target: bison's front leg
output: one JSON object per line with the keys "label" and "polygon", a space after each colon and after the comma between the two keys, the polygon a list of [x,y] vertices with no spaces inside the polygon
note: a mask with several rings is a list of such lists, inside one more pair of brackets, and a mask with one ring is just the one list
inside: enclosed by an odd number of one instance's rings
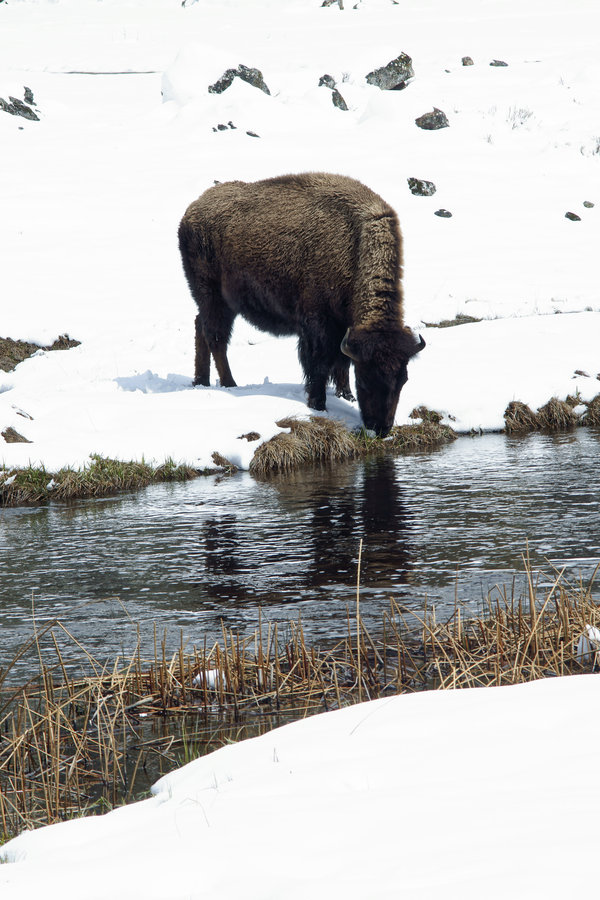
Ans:
{"label": "bison's front leg", "polygon": [[301,334],[299,338],[298,347],[299,358],[305,375],[305,384],[307,395],[307,404],[309,408],[321,411],[326,410],[326,387],[331,368],[331,360],[327,345],[323,340],[323,335],[313,329],[311,332]]}
{"label": "bison's front leg", "polygon": [[332,373],[332,379],[336,388],[336,396],[349,401],[354,401],[356,400],[350,388],[349,373],[350,360],[340,354],[334,365]]}

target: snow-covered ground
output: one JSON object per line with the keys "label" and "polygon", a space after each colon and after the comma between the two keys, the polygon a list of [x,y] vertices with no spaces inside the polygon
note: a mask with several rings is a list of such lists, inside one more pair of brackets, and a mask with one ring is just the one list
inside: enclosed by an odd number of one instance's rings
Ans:
{"label": "snow-covered ground", "polygon": [[290,900],[296,898],[467,900],[520,898],[546,900],[593,896],[597,888],[597,836],[600,679],[595,675],[581,675],[510,687],[406,695],[363,704],[298,722],[199,759],[156,782],[153,797],[100,817],[77,820],[21,835],[2,849],[9,865],[0,865],[0,896],[5,900],[49,898],[99,900],[219,898],[223,900]]}
{"label": "snow-covered ground", "polygon": [[[0,3],[0,97],[23,100],[25,86],[32,90],[41,121],[28,121],[0,110],[0,336],[45,343],[66,332],[83,342],[75,350],[39,353],[10,373],[0,373],[0,432],[10,425],[34,443],[0,445],[0,464],[82,465],[91,454],[208,464],[213,449],[246,466],[253,448],[238,436],[253,429],[268,439],[282,415],[307,413],[294,340],[270,338],[239,321],[229,354],[238,389],[192,388],[194,308],[181,269],[175,236],[187,204],[218,179],[255,179],[286,172],[322,169],[357,176],[396,207],[405,237],[406,318],[428,341],[400,398],[398,423],[420,403],[450,413],[459,429],[501,427],[504,407],[515,398],[536,406],[579,390],[586,400],[600,391],[600,292],[596,264],[600,235],[600,9],[597,0],[362,0],[322,9],[316,0],[133,0],[6,0]],[[593,675],[508,688],[402,696],[318,717],[214,753],[159,781],[153,798],[109,814],[25,834],[3,848],[9,864],[0,866],[1,900],[35,898],[294,898],[559,898],[593,894],[595,887],[600,681]],[[404,52],[412,57],[416,77],[404,91],[384,92],[365,82],[365,75]],[[271,96],[238,80],[220,96],[206,87],[239,63],[261,69]],[[421,131],[413,120],[435,106],[447,113],[449,128]],[[357,407],[330,397],[329,413],[358,425]],[[424,327],[460,313],[486,321],[442,330]],[[438,189],[431,198],[411,195],[408,177],[432,180]],[[350,110],[338,110],[320,76],[333,76]],[[433,215],[440,207],[452,211],[451,219]]]}
{"label": "snow-covered ground", "polygon": [[[0,432],[11,426],[33,443],[0,445],[0,464],[83,465],[93,452],[120,458],[209,464],[214,449],[246,467],[255,446],[238,437],[251,430],[270,438],[281,416],[307,413],[294,339],[273,339],[238,320],[229,356],[239,389],[192,388],[194,303],[182,273],[175,233],[184,209],[215,180],[256,179],[286,172],[326,170],[361,178],[397,208],[405,238],[406,321],[424,333],[428,347],[411,365],[396,417],[403,424],[414,406],[423,404],[450,414],[458,430],[501,428],[506,404],[515,398],[536,406],[577,391],[588,400],[599,390],[600,296],[596,262],[600,236],[600,111],[597,0],[426,0],[413,4],[371,0],[322,8],[319,0],[159,0],[8,0],[0,4],[0,98],[23,100],[25,86],[32,91],[39,122],[1,112],[0,336],[46,343],[66,332],[83,342],[76,350],[40,354],[0,377]],[[405,52],[412,57],[415,77],[404,91],[384,91],[366,82],[365,75]],[[206,88],[239,63],[262,70],[270,95],[238,79],[221,95]],[[434,132],[419,129],[414,119],[435,106],[446,112],[450,126]],[[328,412],[354,426],[360,422],[357,406],[331,397]],[[463,313],[486,321],[443,330],[424,327]],[[407,178],[433,180],[438,190],[431,197],[413,196]],[[334,78],[349,110],[334,108],[331,89],[318,83],[324,73]],[[440,207],[452,211],[452,219],[433,215]]]}

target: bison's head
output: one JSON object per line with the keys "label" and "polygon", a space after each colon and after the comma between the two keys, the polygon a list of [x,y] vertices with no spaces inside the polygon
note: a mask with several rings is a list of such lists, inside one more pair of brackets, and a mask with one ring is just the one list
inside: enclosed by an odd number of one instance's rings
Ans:
{"label": "bison's head", "polygon": [[409,359],[425,347],[425,341],[420,335],[418,339],[409,329],[375,330],[364,326],[348,329],[341,345],[342,352],[354,361],[356,388],[360,410],[365,427],[384,437],[388,434],[393,425],[400,392],[407,380],[407,364]]}

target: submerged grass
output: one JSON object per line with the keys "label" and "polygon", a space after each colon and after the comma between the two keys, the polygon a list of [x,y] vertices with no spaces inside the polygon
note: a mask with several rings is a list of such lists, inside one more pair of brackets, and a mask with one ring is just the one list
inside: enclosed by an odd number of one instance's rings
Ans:
{"label": "submerged grass", "polygon": [[[525,558],[526,590],[518,597],[512,588],[496,588],[486,599],[478,616],[465,619],[459,602],[448,620],[437,621],[435,607],[417,615],[391,600],[377,633],[367,631],[361,618],[358,579],[355,611],[348,611],[348,637],[328,649],[308,643],[300,620],[283,627],[259,622],[255,632],[245,638],[223,627],[221,641],[186,652],[182,641],[174,653],[166,654],[166,637],[155,637],[154,659],[144,661],[138,652],[105,666],[85,652],[59,621],[45,624],[0,675],[0,841],[26,829],[92,812],[101,812],[136,798],[163,772],[227,742],[260,732],[288,720],[378,697],[425,690],[514,684],[595,669],[598,664],[600,609],[593,595],[594,578],[587,584],[571,582],[562,570],[535,574]],[[85,677],[70,676],[55,633],[72,640],[85,657],[90,674]],[[38,673],[23,686],[8,688],[11,667],[29,652],[37,662]],[[52,651],[41,649],[41,638],[52,638]]]}
{"label": "submerged grass", "polygon": [[170,460],[157,467],[143,462],[123,462],[94,455],[89,464],[81,469],[64,468],[52,474],[43,467],[29,467],[21,469],[0,468],[0,507],[16,506],[54,500],[71,500],[85,497],[92,498],[104,496],[125,490],[137,489],[153,483],[188,480],[202,474],[206,474],[208,470],[197,470],[185,465],[179,465]]}

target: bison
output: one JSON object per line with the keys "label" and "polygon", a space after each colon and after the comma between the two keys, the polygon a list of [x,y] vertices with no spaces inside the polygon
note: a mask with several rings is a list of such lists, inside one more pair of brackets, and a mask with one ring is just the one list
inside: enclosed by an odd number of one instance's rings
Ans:
{"label": "bison", "polygon": [[407,362],[426,345],[403,325],[402,264],[402,240],[396,213],[382,198],[354,178],[324,173],[306,173],[276,177],[252,183],[233,181],[212,186],[187,208],[179,227],[179,244],[186,278],[199,311],[195,320],[196,348],[194,385],[210,385],[210,357],[212,353],[222,387],[236,387],[226,355],[235,317],[240,314],[259,329],[275,335],[298,335],[298,354],[304,372],[308,407],[325,410],[327,381],[334,381],[337,395],[354,401],[349,382],[349,361],[353,361],[359,407],[365,427],[383,436],[391,430],[402,385],[407,381]]}

